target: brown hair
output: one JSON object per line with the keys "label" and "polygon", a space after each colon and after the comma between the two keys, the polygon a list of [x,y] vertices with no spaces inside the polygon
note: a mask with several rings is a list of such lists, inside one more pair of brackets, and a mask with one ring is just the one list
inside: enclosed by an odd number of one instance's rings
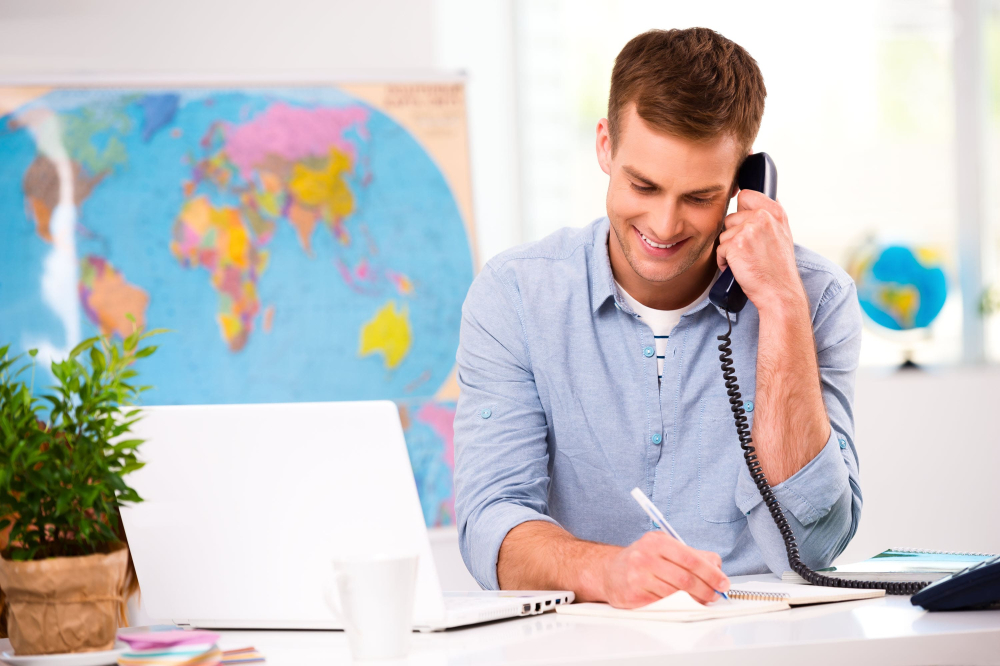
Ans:
{"label": "brown hair", "polygon": [[624,109],[634,101],[639,116],[657,130],[691,140],[704,141],[728,133],[734,136],[743,154],[749,151],[760,127],[766,93],[763,77],[755,60],[741,46],[708,28],[691,28],[682,30],[651,30],[635,37],[627,43],[616,58],[612,74],[608,108],[608,122],[612,151],[617,147]]}

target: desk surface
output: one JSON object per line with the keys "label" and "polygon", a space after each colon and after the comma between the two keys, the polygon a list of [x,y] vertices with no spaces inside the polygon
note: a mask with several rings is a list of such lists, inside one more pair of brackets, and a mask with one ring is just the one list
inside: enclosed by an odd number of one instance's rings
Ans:
{"label": "desk surface", "polygon": [[[564,616],[552,613],[430,634],[414,634],[411,655],[400,664],[558,664],[562,663],[695,664],[788,664],[859,666],[863,664],[1000,664],[1000,611],[929,613],[911,605],[908,597],[887,597],[879,599],[801,607],[778,613],[691,623],[671,623]],[[346,636],[341,632],[281,631],[224,631],[221,645],[224,650],[253,645],[265,655],[268,666],[325,666],[351,662]],[[734,581],[772,578],[767,576],[734,577]]]}

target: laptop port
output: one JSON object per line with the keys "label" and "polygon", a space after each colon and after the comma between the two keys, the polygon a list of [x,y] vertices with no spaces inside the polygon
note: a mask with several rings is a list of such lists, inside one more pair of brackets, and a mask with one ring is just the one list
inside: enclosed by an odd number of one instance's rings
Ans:
{"label": "laptop port", "polygon": [[558,605],[560,604],[561,600],[562,599],[558,598],[555,600],[555,604]]}
{"label": "laptop port", "polygon": [[541,610],[541,604],[540,602],[536,602],[535,605],[535,610],[536,612]]}
{"label": "laptop port", "polygon": [[545,606],[550,606],[552,602],[551,600],[546,600],[545,602]]}
{"label": "laptop port", "polygon": [[522,612],[526,613],[530,612],[531,608],[531,604],[524,604],[522,608]]}

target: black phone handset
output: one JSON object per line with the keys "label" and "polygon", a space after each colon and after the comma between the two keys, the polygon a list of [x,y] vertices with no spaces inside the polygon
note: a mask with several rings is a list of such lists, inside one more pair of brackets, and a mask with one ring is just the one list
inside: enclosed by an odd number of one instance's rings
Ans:
{"label": "black phone handset", "polygon": [[[731,268],[727,268],[711,288],[709,298],[712,303],[725,311],[729,327],[726,334],[718,336],[721,366],[741,448],[752,478],[784,541],[789,567],[810,584],[844,588],[883,589],[889,594],[907,595],[916,593],[929,583],[923,582],[885,582],[846,580],[823,575],[808,568],[801,560],[794,535],[756,455],[733,364],[731,343],[732,323],[728,313],[741,311],[747,302],[747,297],[733,275]],[[777,173],[773,160],[764,152],[749,155],[740,167],[737,177],[738,188],[760,191],[772,199],[776,199]]]}

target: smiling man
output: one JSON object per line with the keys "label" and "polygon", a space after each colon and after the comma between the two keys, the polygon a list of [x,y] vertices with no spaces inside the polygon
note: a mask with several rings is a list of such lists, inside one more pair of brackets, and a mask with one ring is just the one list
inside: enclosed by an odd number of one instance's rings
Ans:
{"label": "smiling man", "polygon": [[[607,117],[597,125],[597,160],[609,178],[606,218],[503,253],[489,262],[473,283],[464,306],[458,362],[461,391],[456,419],[456,502],[462,554],[469,569],[485,589],[572,589],[578,598],[634,608],[682,589],[705,603],[729,587],[727,576],[788,569],[783,542],[743,462],[721,373],[717,336],[727,330],[727,314],[710,304],[707,294],[721,267],[730,266],[751,303],[732,320],[734,361],[759,457],[796,536],[805,564],[825,567],[854,536],[861,508],[851,410],[862,323],[851,278],[829,261],[793,243],[787,216],[779,202],[735,186],[737,168],[750,151],[764,111],[765,87],[757,64],[741,47],[709,29],[646,32],[630,41],[615,59]],[[658,532],[629,493],[641,487],[689,545]],[[735,195],[736,212],[725,215]]]}

